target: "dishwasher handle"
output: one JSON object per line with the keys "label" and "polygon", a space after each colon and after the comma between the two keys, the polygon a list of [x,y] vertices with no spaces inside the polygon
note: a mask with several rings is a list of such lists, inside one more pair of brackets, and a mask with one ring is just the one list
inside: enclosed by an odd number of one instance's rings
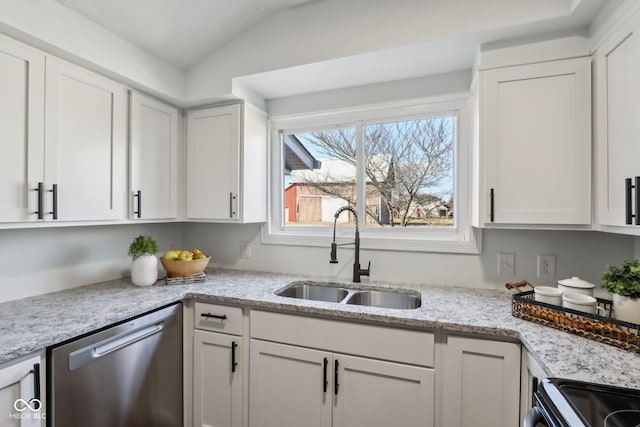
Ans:
{"label": "dishwasher handle", "polygon": [[73,352],[69,354],[69,370],[74,371],[84,366],[91,361],[97,359],[124,347],[146,338],[159,332],[163,329],[162,323],[150,325],[132,332],[118,335],[106,339]]}
{"label": "dishwasher handle", "polygon": [[534,406],[528,411],[523,420],[522,427],[535,427],[539,423],[544,422],[544,415],[542,410],[538,406]]}

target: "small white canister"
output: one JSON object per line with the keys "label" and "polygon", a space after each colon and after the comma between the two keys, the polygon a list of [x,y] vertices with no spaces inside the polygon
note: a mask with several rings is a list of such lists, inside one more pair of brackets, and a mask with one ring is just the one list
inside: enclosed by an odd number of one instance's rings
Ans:
{"label": "small white canister", "polygon": [[535,301],[542,302],[558,306],[562,305],[562,297],[563,291],[555,287],[539,286],[534,287],[534,297]]}
{"label": "small white canister", "polygon": [[595,285],[591,283],[581,279],[578,277],[572,277],[572,278],[560,280],[558,282],[558,289],[562,290],[564,294],[565,293],[575,293],[593,296]]}

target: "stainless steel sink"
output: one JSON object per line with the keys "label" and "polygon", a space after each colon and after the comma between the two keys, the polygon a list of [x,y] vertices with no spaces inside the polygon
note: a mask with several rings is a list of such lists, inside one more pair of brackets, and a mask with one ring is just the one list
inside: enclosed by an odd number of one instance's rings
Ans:
{"label": "stainless steel sink", "polygon": [[400,292],[394,291],[382,291],[368,290],[354,293],[346,300],[346,304],[376,307],[380,308],[401,309],[415,309],[421,307],[421,296],[417,293],[409,293],[405,291]]}
{"label": "stainless steel sink", "polygon": [[328,282],[300,281],[290,283],[286,288],[276,292],[276,295],[284,297],[336,303],[394,309],[415,309],[421,307],[421,298],[418,292],[406,290],[378,290],[352,289],[340,284]]}
{"label": "stainless steel sink", "polygon": [[348,294],[348,290],[328,284],[324,285],[315,284],[314,282],[293,282],[286,288],[277,293],[279,296],[302,299],[338,303],[344,300]]}

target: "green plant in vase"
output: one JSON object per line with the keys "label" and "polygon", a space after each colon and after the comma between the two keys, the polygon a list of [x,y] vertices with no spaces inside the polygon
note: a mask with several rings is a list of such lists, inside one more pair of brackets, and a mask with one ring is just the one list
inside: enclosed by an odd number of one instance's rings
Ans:
{"label": "green plant in vase", "polygon": [[640,262],[637,260],[624,259],[621,267],[613,266],[608,265],[601,277],[601,287],[613,293],[612,294],[614,315],[616,319],[638,324],[640,324]]}

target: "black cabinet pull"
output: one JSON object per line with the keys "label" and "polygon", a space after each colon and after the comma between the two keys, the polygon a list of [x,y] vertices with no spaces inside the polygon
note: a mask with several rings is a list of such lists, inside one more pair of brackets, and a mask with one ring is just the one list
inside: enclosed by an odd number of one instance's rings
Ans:
{"label": "black cabinet pull", "polygon": [[339,363],[337,359],[334,362],[334,393],[337,397],[338,393],[339,386],[338,379],[338,375]]}
{"label": "black cabinet pull", "polygon": [[[629,225],[633,224],[640,225],[640,177],[636,176],[635,179],[629,178],[625,178],[625,224]],[[632,202],[635,196],[635,204]]]}
{"label": "black cabinet pull", "polygon": [[37,214],[37,219],[44,219],[44,213],[43,209],[44,199],[44,186],[43,182],[38,182],[38,187],[34,190],[37,191],[37,211],[33,213]]}
{"label": "black cabinet pull", "polygon": [[136,205],[138,210],[134,211],[134,215],[137,215],[138,218],[141,218],[141,190],[138,190],[134,195],[133,197],[137,199]]}
{"label": "black cabinet pull", "polygon": [[323,392],[325,393],[327,392],[328,384],[328,358],[325,357],[323,363]]}
{"label": "black cabinet pull", "polygon": [[633,214],[631,209],[632,197],[632,178],[626,178],[625,181],[625,224],[629,225],[633,223],[632,222]]}
{"label": "black cabinet pull", "polygon": [[49,190],[52,194],[52,211],[48,213],[53,215],[53,219],[56,220],[58,219],[58,186],[57,184],[53,184],[51,190]]}
{"label": "black cabinet pull", "polygon": [[635,225],[640,225],[640,176],[636,176],[635,179],[635,186],[634,184],[635,193],[634,198],[635,196],[635,207],[634,211],[635,221]]}
{"label": "black cabinet pull", "polygon": [[213,318],[217,319],[226,320],[227,318],[227,316],[223,314],[224,315],[217,315],[209,313],[201,313],[201,317],[209,318]]}
{"label": "black cabinet pull", "polygon": [[495,199],[495,195],[494,188],[491,188],[490,191],[490,222],[494,222],[494,217]]}
{"label": "black cabinet pull", "polygon": [[36,363],[30,371],[33,375],[33,383],[34,389],[33,398],[29,402],[34,404],[34,409],[39,410],[41,406],[40,380],[40,364]]}
{"label": "black cabinet pull", "polygon": [[236,361],[236,349],[238,346],[238,344],[234,341],[232,341],[231,348],[231,371],[232,373],[235,372],[237,364],[238,364]]}

